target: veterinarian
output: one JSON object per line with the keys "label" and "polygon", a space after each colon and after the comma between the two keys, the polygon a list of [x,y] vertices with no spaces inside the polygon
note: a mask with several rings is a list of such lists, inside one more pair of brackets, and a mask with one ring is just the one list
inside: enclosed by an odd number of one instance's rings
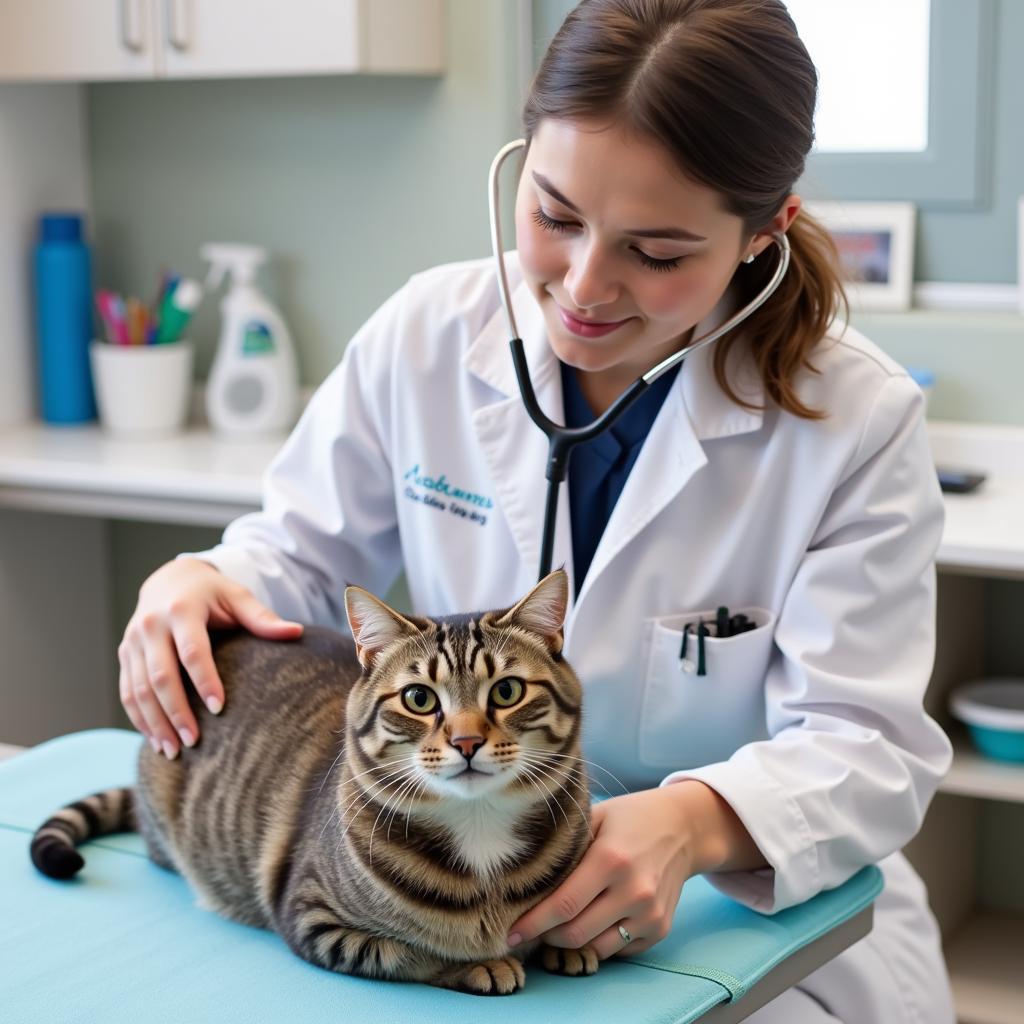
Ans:
{"label": "veterinarian", "polygon": [[[792,191],[812,146],[817,74],[783,5],[775,0],[589,0],[572,12],[549,48],[524,108],[525,151],[514,209],[517,250],[506,255],[512,304],[539,405],[556,423],[588,424],[642,374],[724,321],[765,286],[781,253],[772,234],[785,233],[792,259],[778,290],[742,324],[658,379],[608,433],[575,450],[557,508],[553,561],[571,576],[564,652],[585,685],[583,746],[595,783],[612,794],[592,812],[595,840],[570,879],[518,921],[513,931],[567,948],[591,943],[602,958],[639,953],[666,937],[684,880],[699,872],[738,902],[770,915],[842,883],[866,864],[878,862],[885,876],[871,934],[748,1018],[755,1024],[953,1024],[949,984],[924,886],[900,850],[916,832],[952,756],[949,740],[921,706],[934,655],[935,570],[944,511],[925,433],[923,395],[902,368],[838,316],[843,300],[832,244]],[[353,581],[383,596],[404,569],[414,609],[436,615],[509,606],[536,582],[545,505],[547,441],[523,409],[493,262],[487,257],[416,274],[356,334],[265,475],[263,510],[233,521],[215,549],[180,556],[147,579],[119,649],[121,701],[134,724],[171,758],[198,738],[177,666],[179,657],[214,709],[223,703],[206,629],[238,624],[268,638],[294,638],[309,622],[344,627],[343,587]]]}

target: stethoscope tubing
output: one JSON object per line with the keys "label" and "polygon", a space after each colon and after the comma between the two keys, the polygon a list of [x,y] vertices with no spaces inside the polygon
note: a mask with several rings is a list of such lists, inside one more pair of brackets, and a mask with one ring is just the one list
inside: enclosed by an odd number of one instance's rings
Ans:
{"label": "stethoscope tubing", "polygon": [[551,568],[559,486],[565,478],[572,449],[606,430],[656,380],[690,355],[711,344],[756,311],[778,287],[786,273],[790,260],[790,246],[785,233],[775,232],[772,236],[780,251],[780,257],[771,279],[755,298],[727,321],[653,367],[630,385],[603,414],[584,427],[570,428],[556,424],[544,414],[537,401],[529,374],[523,343],[517,329],[505,265],[500,220],[499,172],[506,158],[512,153],[526,146],[525,139],[517,139],[504,145],[495,156],[489,172],[489,208],[492,246],[502,303],[508,323],[512,358],[524,405],[533,422],[543,431],[549,442],[549,454],[545,476],[549,483],[546,500],[538,581],[547,576]]}

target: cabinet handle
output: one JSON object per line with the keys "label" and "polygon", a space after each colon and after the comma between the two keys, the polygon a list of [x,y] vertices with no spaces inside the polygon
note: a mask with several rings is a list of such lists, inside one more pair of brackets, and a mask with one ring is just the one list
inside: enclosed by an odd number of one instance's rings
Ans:
{"label": "cabinet handle", "polygon": [[185,51],[187,47],[187,40],[184,30],[179,32],[178,21],[178,0],[164,0],[165,23],[167,40],[177,51]]}
{"label": "cabinet handle", "polygon": [[141,53],[144,48],[143,40],[134,38],[131,31],[132,22],[137,20],[132,17],[135,5],[135,0],[119,0],[119,22],[121,41],[124,48],[134,53]]}

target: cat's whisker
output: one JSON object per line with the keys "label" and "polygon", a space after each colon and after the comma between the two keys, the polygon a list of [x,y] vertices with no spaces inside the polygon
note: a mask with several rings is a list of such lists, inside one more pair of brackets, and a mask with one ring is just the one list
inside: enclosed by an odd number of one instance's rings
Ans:
{"label": "cat's whisker", "polygon": [[[341,784],[346,785],[351,781],[364,775],[392,765],[401,763],[405,758],[417,756],[415,753],[410,755],[403,755],[390,761],[381,763],[364,772],[353,775],[347,780]],[[322,791],[323,786],[326,782],[330,774],[339,762],[336,758],[324,779],[317,794]],[[311,791],[313,786],[310,786],[307,791]]]}
{"label": "cat's whisker", "polygon": [[533,771],[528,767],[524,766],[522,770],[527,782],[536,787],[549,810],[552,818],[553,826],[557,829],[557,821],[551,808],[549,797],[545,792],[542,787],[533,777]]}
{"label": "cat's whisker", "polygon": [[[409,809],[406,813],[406,823],[405,836],[407,842],[408,840],[408,831],[409,821],[412,810],[412,801]],[[420,789],[426,787],[429,781],[425,776],[422,780]],[[418,797],[420,790],[417,790],[413,797],[413,802]]]}
{"label": "cat's whisker", "polygon": [[[567,784],[572,783],[581,784],[581,780],[578,774],[579,770],[574,766],[569,766],[567,770],[563,770],[566,766],[556,764],[550,761],[527,754],[523,758],[536,766],[543,766],[552,770]],[[586,779],[584,775],[582,782],[585,783]],[[567,785],[563,785],[563,788],[567,788]]]}
{"label": "cat's whisker", "polygon": [[[613,773],[596,762],[574,755],[554,752],[538,751],[531,748],[532,752],[540,754],[545,757],[553,757],[572,759],[580,761],[597,768],[609,775],[622,787],[624,796],[631,791]],[[599,785],[593,778],[592,781]]]}
{"label": "cat's whisker", "polygon": [[[584,812],[582,808],[576,800],[566,788],[562,787],[564,792],[575,805],[580,812],[582,818],[587,825],[588,831],[590,834],[591,842],[595,838],[589,823],[589,815]],[[536,761],[528,761],[534,770],[539,770],[544,774],[548,774]],[[549,768],[567,778],[566,773],[559,772],[558,767],[554,765],[545,765]]]}
{"label": "cat's whisker", "polygon": [[351,782],[364,776],[383,769],[409,761],[413,761],[418,758],[418,752],[413,752],[391,760],[377,764],[363,772],[355,773],[345,780],[343,785],[347,785]]}
{"label": "cat's whisker", "polygon": [[370,867],[372,864],[372,847],[374,835],[378,823],[387,810],[392,800],[396,801],[396,805],[405,789],[414,785],[417,781],[417,777],[414,773],[409,773],[400,780],[400,784],[398,792],[389,797],[384,801],[371,829],[369,841],[368,855]]}
{"label": "cat's whisker", "polygon": [[[339,799],[335,804],[334,810],[322,829],[320,839],[339,811],[343,812],[363,794],[364,790],[360,788],[353,799],[342,809],[340,793],[348,784],[365,775],[387,768],[396,764],[402,764],[416,755],[407,755],[389,762],[374,767],[365,772],[360,773],[342,781],[338,788]],[[405,767],[396,769],[396,773],[402,771]]]}
{"label": "cat's whisker", "polygon": [[[371,792],[364,803],[360,807],[351,817],[347,825],[338,842],[338,847],[341,848],[344,844],[345,838],[353,823],[358,819],[359,815],[364,808],[377,797],[378,794]],[[388,783],[383,788],[385,791],[395,785],[400,785],[404,781],[404,777]]]}
{"label": "cat's whisker", "polygon": [[[350,798],[343,808],[339,801],[321,831],[320,837],[321,841],[325,831],[340,812],[342,819],[350,807],[360,799],[366,793],[365,789],[360,788],[354,797]],[[350,778],[344,781],[339,789],[358,778],[362,776],[387,767],[392,764],[403,762],[415,757],[415,755],[409,755],[408,757],[400,758],[385,765],[377,766]],[[383,777],[380,781],[403,772],[408,764]]]}
{"label": "cat's whisker", "polygon": [[596,786],[603,793],[605,797],[611,797],[611,792],[606,785],[602,785],[597,779],[587,775],[587,784],[591,786]]}
{"label": "cat's whisker", "polygon": [[[522,761],[519,766],[523,772],[528,774],[531,779],[543,778],[547,780],[549,784],[553,784],[556,791],[564,791],[564,787],[552,773],[547,771],[539,765],[526,761]],[[547,797],[551,797],[554,795],[548,792]],[[566,812],[562,811],[563,816]]]}
{"label": "cat's whisker", "polygon": [[[536,766],[542,765],[554,771],[568,783],[570,780],[570,772],[576,773],[580,770],[574,766],[570,766],[567,770],[562,770],[566,767],[543,759],[538,759],[527,754],[526,759]],[[584,774],[583,784],[588,785],[589,783]],[[581,782],[577,774],[575,781],[579,784]]]}
{"label": "cat's whisker", "polygon": [[[382,776],[378,779],[373,779],[370,784],[371,785],[382,783],[387,779],[403,774],[411,765],[407,762],[400,767],[393,770]],[[344,805],[343,814],[367,792],[362,783],[357,793],[348,798],[348,803]],[[350,781],[354,781],[354,776],[353,779],[346,780],[345,785]],[[369,772],[360,773],[360,775],[370,774]],[[370,772],[377,770],[371,768]]]}
{"label": "cat's whisker", "polygon": [[[390,840],[390,828],[395,816],[400,808],[400,801],[403,794],[399,794],[394,805],[392,812],[386,820],[385,823],[388,829],[385,839]],[[412,781],[409,788],[413,791],[423,782],[422,777],[418,776],[413,776]],[[413,797],[413,792],[408,793],[409,800],[411,801]],[[409,812],[406,812],[407,818]]]}
{"label": "cat's whisker", "polygon": [[[430,779],[424,776],[419,779],[412,792],[405,797],[408,804],[407,810],[405,811],[406,823],[405,837],[408,841],[408,827],[409,819],[415,807],[419,795],[429,783]],[[388,829],[387,836],[390,837],[390,830],[394,820],[395,815],[399,808],[396,808],[396,812],[392,814],[390,821],[388,823]]]}
{"label": "cat's whisker", "polygon": [[329,778],[335,767],[345,754],[346,748],[346,744],[342,743],[341,747],[337,756],[325,775],[317,792],[318,797],[322,791],[324,786]]}
{"label": "cat's whisker", "polygon": [[[384,820],[384,824],[388,825],[388,834],[390,837],[390,823],[394,821],[394,817],[401,808],[401,801],[412,796],[413,792],[422,780],[422,776],[417,772],[413,772],[409,777],[407,784],[402,787],[394,797],[391,807],[391,812]],[[373,849],[373,832],[370,835],[370,844],[371,852]],[[378,828],[376,820],[374,823],[374,829]]]}

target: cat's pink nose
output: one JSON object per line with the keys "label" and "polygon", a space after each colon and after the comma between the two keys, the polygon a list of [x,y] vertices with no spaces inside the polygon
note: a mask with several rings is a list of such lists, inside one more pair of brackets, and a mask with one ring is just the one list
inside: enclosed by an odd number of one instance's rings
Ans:
{"label": "cat's pink nose", "polygon": [[467,759],[472,758],[476,751],[485,741],[483,736],[477,735],[472,735],[468,736],[461,736],[455,737],[450,740],[451,745],[457,748]]}

